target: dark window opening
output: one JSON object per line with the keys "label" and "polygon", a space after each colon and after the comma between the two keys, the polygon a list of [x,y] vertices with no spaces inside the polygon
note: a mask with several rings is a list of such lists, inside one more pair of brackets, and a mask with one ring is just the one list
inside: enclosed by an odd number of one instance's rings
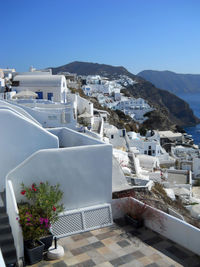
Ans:
{"label": "dark window opening", "polygon": [[19,86],[20,82],[18,81],[12,81],[12,86]]}

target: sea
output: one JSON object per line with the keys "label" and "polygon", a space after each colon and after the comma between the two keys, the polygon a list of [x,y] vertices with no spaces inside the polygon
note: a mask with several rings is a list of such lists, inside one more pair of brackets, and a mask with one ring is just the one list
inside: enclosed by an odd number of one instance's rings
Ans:
{"label": "sea", "polygon": [[[200,118],[200,93],[184,93],[177,95],[184,100],[189,104],[195,115],[199,118]],[[186,127],[184,128],[187,133],[191,135],[194,140],[194,143],[200,147],[200,124],[197,125],[193,127]]]}

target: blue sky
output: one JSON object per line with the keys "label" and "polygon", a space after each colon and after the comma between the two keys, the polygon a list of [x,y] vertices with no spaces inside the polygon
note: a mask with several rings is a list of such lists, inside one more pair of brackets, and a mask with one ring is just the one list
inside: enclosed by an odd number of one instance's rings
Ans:
{"label": "blue sky", "polygon": [[73,61],[82,61],[102,63],[119,66],[123,66],[135,74],[145,69],[164,70],[169,70],[181,73],[200,73],[200,4],[200,0],[39,0],[2,0],[0,2],[1,8],[0,23],[1,27],[0,50],[0,68],[14,67],[19,71],[27,70],[31,64],[37,68],[43,68],[51,66],[60,66]]}

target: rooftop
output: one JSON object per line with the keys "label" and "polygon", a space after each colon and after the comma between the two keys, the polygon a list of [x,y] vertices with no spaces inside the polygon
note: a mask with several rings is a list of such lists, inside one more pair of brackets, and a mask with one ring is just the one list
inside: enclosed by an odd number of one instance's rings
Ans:
{"label": "rooftop", "polygon": [[49,261],[45,259],[41,262],[32,266],[39,267],[43,266],[48,267],[65,267],[69,266],[78,267],[90,267],[94,266],[103,267],[121,266],[125,267],[142,266],[154,267],[163,266],[161,267],[170,266],[184,266],[195,267],[200,266],[200,257],[158,234],[144,227],[137,230],[120,219],[110,227],[103,228],[60,239],[58,243],[64,247],[65,253],[64,257],[61,259],[53,261]]}

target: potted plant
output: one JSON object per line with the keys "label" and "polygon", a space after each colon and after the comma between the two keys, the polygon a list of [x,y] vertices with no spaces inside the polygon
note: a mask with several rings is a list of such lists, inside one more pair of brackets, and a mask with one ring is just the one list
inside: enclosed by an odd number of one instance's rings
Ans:
{"label": "potted plant", "polygon": [[25,203],[18,204],[19,208],[19,222],[22,228],[24,240],[25,240],[25,248],[27,244],[26,240],[29,240],[28,244],[30,248],[30,242],[32,247],[39,243],[35,240],[40,240],[44,245],[44,250],[48,250],[48,248],[52,245],[53,237],[50,231],[51,224],[58,220],[58,214],[64,210],[63,204],[60,204],[63,194],[63,192],[59,189],[59,185],[52,186],[47,182],[43,183],[41,182],[38,184],[34,183],[28,187],[22,183],[22,187],[21,194],[25,197],[28,202],[24,204]]}
{"label": "potted plant", "polygon": [[23,235],[24,241],[24,247],[25,261],[31,265],[36,263],[42,260],[43,253],[44,247],[45,246],[39,239],[43,232],[43,227],[40,222],[40,216],[34,206],[32,206],[26,203],[27,204],[20,204],[19,207],[19,218],[17,218],[19,221],[20,225],[22,228]]}
{"label": "potted plant", "polygon": [[64,210],[64,205],[59,203],[61,202],[63,196],[63,192],[60,189],[60,188],[59,184],[53,186],[51,185],[47,182],[40,182],[39,184],[33,183],[31,186],[27,187],[22,183],[22,192],[26,192],[24,194],[29,202],[30,203],[36,208],[39,215],[41,219],[41,223],[47,226],[43,228],[44,230],[40,238],[40,239],[45,245],[45,246],[44,250],[48,250],[48,248],[52,245],[53,237],[53,236],[50,231],[51,224],[55,223],[58,219],[58,214]]}

